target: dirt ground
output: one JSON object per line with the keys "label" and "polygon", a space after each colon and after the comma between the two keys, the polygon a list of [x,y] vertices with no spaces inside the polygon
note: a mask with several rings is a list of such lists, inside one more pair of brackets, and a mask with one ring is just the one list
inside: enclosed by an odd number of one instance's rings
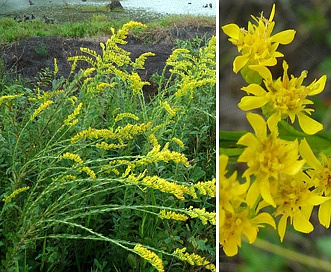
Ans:
{"label": "dirt ground", "polygon": [[[108,37],[87,38],[81,39],[58,37],[60,36],[50,36],[46,37],[33,37],[26,39],[4,46],[0,54],[4,62],[5,69],[15,75],[19,75],[34,84],[39,72],[48,67],[52,72],[54,68],[54,58],[57,58],[59,70],[59,74],[65,77],[69,74],[71,67],[71,63],[66,59],[70,56],[81,55],[80,47],[90,48],[101,54],[100,42],[106,42]],[[189,40],[196,37],[204,37],[209,38],[216,33],[215,27],[207,27],[190,26],[186,27],[169,29],[164,37],[156,44],[146,44],[142,41],[130,35],[127,40],[128,44],[120,46],[129,52],[133,60],[145,52],[151,52],[155,53],[155,57],[149,57],[146,61],[145,70],[138,71],[143,80],[149,80],[151,76],[156,73],[161,74],[166,60],[170,55],[176,39],[185,40]]]}

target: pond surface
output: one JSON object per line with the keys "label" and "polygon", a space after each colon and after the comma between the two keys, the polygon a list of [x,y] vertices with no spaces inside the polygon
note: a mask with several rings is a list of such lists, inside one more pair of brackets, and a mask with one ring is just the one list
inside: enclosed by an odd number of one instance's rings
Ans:
{"label": "pond surface", "polygon": [[[122,0],[121,3],[124,9],[135,10],[146,10],[146,12],[152,12],[166,14],[188,14],[193,15],[216,16],[216,0],[142,0]],[[108,0],[87,0],[84,2],[81,0],[0,0],[0,15],[9,15],[18,11],[30,13],[34,8],[43,7],[47,12],[47,9],[51,9],[56,6],[66,5],[105,5],[111,2]],[[30,5],[29,1],[30,1],[34,4]],[[206,4],[208,7],[204,8]],[[211,4],[211,7],[208,5]]]}

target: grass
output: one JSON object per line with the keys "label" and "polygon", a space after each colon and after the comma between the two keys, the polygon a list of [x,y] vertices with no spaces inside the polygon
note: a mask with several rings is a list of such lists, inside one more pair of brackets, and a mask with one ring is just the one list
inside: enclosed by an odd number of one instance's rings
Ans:
{"label": "grass", "polygon": [[[52,24],[48,24],[40,20],[35,20],[31,22],[17,22],[13,19],[9,18],[0,18],[0,45],[12,42],[34,36],[53,36],[55,35],[67,37],[79,37],[110,36],[111,34],[110,28],[120,29],[125,23],[130,22],[130,18],[126,18],[118,20],[114,20],[103,14],[99,14],[86,21],[78,22],[67,22]],[[198,26],[196,27],[211,26],[215,27],[216,22],[215,18],[198,16],[184,15],[186,16],[167,16],[151,22],[147,23],[148,29],[139,31],[135,30],[135,35],[143,40],[147,37],[150,37],[149,40],[158,40],[162,33],[166,33],[169,28],[175,27]]]}

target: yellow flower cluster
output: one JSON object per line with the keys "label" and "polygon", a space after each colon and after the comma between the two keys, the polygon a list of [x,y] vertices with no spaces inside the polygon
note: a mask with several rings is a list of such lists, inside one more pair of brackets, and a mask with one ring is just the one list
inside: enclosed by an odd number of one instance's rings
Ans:
{"label": "yellow flower cluster", "polygon": [[73,126],[78,123],[78,119],[76,118],[75,120],[75,117],[79,114],[81,109],[83,105],[82,103],[79,103],[75,109],[74,110],[72,114],[68,115],[67,119],[64,122],[65,125],[69,126]]}
{"label": "yellow flower cluster", "polygon": [[152,121],[147,123],[144,123],[132,125],[133,124],[128,124],[123,127],[120,126],[115,129],[115,133],[119,135],[119,139],[133,139],[133,136],[143,132],[145,131],[153,125]]}
{"label": "yellow flower cluster", "polygon": [[170,182],[164,179],[157,176],[147,176],[142,179],[140,183],[148,187],[156,189],[161,191],[164,192],[173,194],[175,197],[181,200],[185,200],[184,195],[185,194],[191,195],[193,198],[197,198],[194,188],[190,187],[174,182]]}
{"label": "yellow flower cluster", "polygon": [[247,181],[241,185],[237,180],[237,174],[235,171],[228,179],[227,172],[228,157],[225,155],[220,155],[219,164],[219,179],[220,177],[219,190],[220,194],[219,199],[219,203],[220,211],[219,209],[220,242],[226,255],[231,256],[238,254],[238,247],[241,247],[241,238],[244,234],[248,239],[249,243],[253,243],[256,239],[259,228],[263,226],[263,224],[268,224],[275,227],[274,219],[267,213],[259,213],[253,208],[252,210],[246,202],[246,197],[247,191],[250,185],[251,184]]}
{"label": "yellow flower cluster", "polygon": [[30,189],[30,187],[28,186],[24,187],[21,188],[17,189],[16,189],[8,196],[4,196],[3,201],[6,203],[8,203],[19,194],[25,191]]}
{"label": "yellow flower cluster", "polygon": [[197,182],[199,183],[194,184],[194,187],[198,189],[199,193],[202,195],[206,195],[212,197],[216,197],[216,180],[215,178],[209,181],[201,182]]}
{"label": "yellow flower cluster", "polygon": [[133,119],[137,121],[139,120],[139,117],[134,114],[130,113],[120,113],[118,114],[117,114],[114,121],[115,121],[115,123],[120,121],[121,120],[125,118],[129,118]]}
{"label": "yellow flower cluster", "polygon": [[194,254],[190,254],[186,252],[186,248],[178,249],[178,248],[172,253],[177,256],[180,260],[188,262],[190,265],[201,266],[202,266],[211,271],[212,271],[216,272],[216,268],[214,264],[212,264],[206,259],[197,254],[193,253]]}
{"label": "yellow flower cluster", "polygon": [[[106,129],[94,129],[90,127],[87,129],[80,132],[74,136],[71,140],[72,143],[76,143],[79,139],[96,139],[100,138],[105,139],[111,139],[115,140],[116,139],[120,141],[122,145],[124,140],[132,139],[134,135],[141,133],[145,131],[152,126],[153,122],[147,122],[149,123],[135,124],[136,125],[128,124],[123,127],[120,126],[115,129],[115,131]],[[103,145],[99,145],[99,147],[101,146],[105,146],[104,143]]]}
{"label": "yellow flower cluster", "polygon": [[158,215],[160,217],[158,218],[165,219],[170,219],[178,221],[186,221],[189,217],[183,214],[176,213],[172,211],[161,210]]}
{"label": "yellow flower cluster", "polygon": [[[234,24],[227,25],[222,28],[226,35],[230,36],[230,41],[237,46],[241,56],[236,57],[233,64],[234,72],[241,70],[242,75],[249,85],[241,89],[247,93],[238,105],[242,110],[246,111],[261,108],[263,114],[251,113],[246,114],[247,119],[253,130],[246,133],[238,139],[237,143],[243,150],[236,162],[245,163],[247,167],[241,177],[247,181],[240,183],[235,172],[228,178],[226,169],[229,157],[220,154],[220,242],[226,255],[231,256],[237,254],[243,234],[248,238],[249,243],[253,243],[256,239],[259,228],[267,224],[276,228],[275,219],[277,219],[277,231],[282,242],[286,232],[287,224],[291,224],[296,231],[308,233],[315,229],[310,219],[314,207],[317,206],[319,222],[326,227],[330,227],[331,217],[331,191],[330,187],[331,165],[331,159],[322,154],[322,161],[316,158],[308,142],[304,137],[313,135],[322,130],[324,126],[308,116],[315,110],[306,107],[314,103],[306,97],[316,95],[322,92],[326,83],[326,75],[306,86],[302,84],[307,75],[306,70],[298,77],[288,75],[289,65],[283,60],[283,76],[276,80],[272,79],[272,73],[267,66],[276,65],[278,57],[284,55],[276,50],[279,44],[288,44],[294,39],[295,30],[283,31],[272,36],[274,25],[273,19],[275,12],[274,4],[269,19],[264,18],[262,13],[260,18],[253,17],[257,25],[249,23],[247,31]],[[289,119],[293,125],[297,118],[303,133],[286,124],[282,119]],[[293,136],[282,137],[280,128],[286,128],[291,134],[294,130]],[[268,206],[267,212],[260,212]],[[303,135],[302,139],[297,139],[298,135]]]}
{"label": "yellow flower cluster", "polygon": [[195,57],[191,54],[189,50],[185,49],[178,49],[174,50],[171,56],[167,59],[166,64],[169,66],[173,66],[173,69],[169,69],[171,73],[180,75],[181,79],[175,94],[178,97],[184,96],[190,93],[190,98],[192,99],[194,95],[194,90],[200,87],[216,84],[216,38],[214,35],[209,41],[208,45],[204,48],[199,51],[199,55]]}
{"label": "yellow flower cluster", "polygon": [[94,179],[96,178],[96,175],[94,171],[88,167],[86,166],[84,166],[80,168],[79,169],[80,172],[84,172],[89,176]]}
{"label": "yellow flower cluster", "polygon": [[272,75],[269,69],[263,66],[249,66],[250,69],[256,71],[264,80],[265,89],[258,84],[254,83],[242,88],[249,95],[242,98],[241,102],[237,105],[244,111],[260,108],[261,107],[264,113],[268,118],[268,122],[272,126],[276,126],[278,122],[289,117],[292,123],[294,123],[297,116],[301,129],[308,134],[314,134],[323,129],[323,125],[318,122],[306,115],[306,114],[310,115],[315,110],[305,107],[314,103],[306,97],[308,96],[313,96],[318,94],[323,91],[326,83],[326,75],[322,76],[318,81],[314,80],[309,86],[303,86],[302,83],[304,79],[307,75],[307,71],[303,71],[298,79],[292,75],[290,80],[287,72],[289,67],[285,60],[283,63],[284,74],[282,79],[273,80]]}
{"label": "yellow flower cluster", "polygon": [[67,181],[68,180],[75,180],[76,178],[76,176],[69,174],[70,175],[66,175],[58,180],[60,181],[58,182],[62,182],[63,183]]}
{"label": "yellow flower cluster", "polygon": [[58,59],[54,58],[54,73],[53,71],[54,76],[56,76],[58,72],[59,69],[58,68],[57,60]]}
{"label": "yellow flower cluster", "polygon": [[172,140],[173,142],[177,143],[180,148],[184,148],[185,146],[183,142],[178,138],[177,137],[173,137]]}
{"label": "yellow flower cluster", "polygon": [[25,94],[19,94],[17,95],[9,95],[1,96],[0,99],[0,106],[2,105],[3,101],[7,100],[11,100],[22,96]]}
{"label": "yellow flower cluster", "polygon": [[152,266],[156,268],[158,272],[164,272],[164,268],[162,260],[157,254],[145,248],[140,244],[136,244],[134,248],[134,252],[135,252],[144,259],[148,261]]}
{"label": "yellow flower cluster", "polygon": [[229,24],[222,27],[222,29],[226,35],[230,37],[228,40],[238,47],[238,51],[243,55],[236,57],[233,63],[233,71],[236,73],[241,70],[243,76],[247,82],[258,81],[253,77],[256,77],[255,73],[249,70],[249,65],[274,66],[277,62],[276,57],[281,57],[284,55],[277,51],[279,44],[283,44],[283,45],[291,43],[294,38],[295,32],[294,30],[288,30],[280,32],[272,36],[272,34],[275,24],[273,20],[275,13],[275,5],[273,5],[269,19],[265,18],[262,12],[260,18],[252,17],[256,23],[256,25],[250,22],[248,24],[248,29],[241,28],[235,24]]}
{"label": "yellow flower cluster", "polygon": [[67,152],[59,156],[59,159],[68,159],[73,161],[79,164],[83,164],[84,162],[78,154],[70,153],[71,152]]}
{"label": "yellow flower cluster", "polygon": [[54,103],[53,101],[49,100],[47,100],[47,101],[41,104],[34,112],[30,117],[30,120],[32,120],[36,118],[37,116],[38,115],[44,110],[50,106],[50,105]]}
{"label": "yellow flower cluster", "polygon": [[151,52],[147,52],[142,54],[137,58],[136,58],[134,63],[132,65],[133,68],[136,69],[145,69],[144,67],[146,59],[149,57],[155,56],[155,54]]}
{"label": "yellow flower cluster", "polygon": [[143,158],[139,160],[139,164],[142,165],[151,164],[149,163],[161,161],[167,162],[172,161],[178,164],[178,163],[182,163],[186,166],[190,165],[189,164],[188,160],[185,156],[184,154],[174,151],[170,151],[169,148],[169,143],[166,143],[162,150],[161,151],[161,147],[158,143],[156,137],[152,134],[149,139],[152,141],[153,147],[151,151],[149,151],[147,155]]}
{"label": "yellow flower cluster", "polygon": [[[105,88],[107,88],[111,89],[117,85],[117,83],[116,82],[110,83],[103,83],[105,82],[98,84],[96,88],[96,89],[98,92],[103,91],[104,91]],[[95,88],[94,87],[92,92],[95,92]],[[92,88],[88,88],[89,91]]]}
{"label": "yellow flower cluster", "polygon": [[[142,81],[139,75],[135,71],[135,69],[143,69],[144,64],[147,57],[154,56],[154,54],[150,52],[143,53],[133,62],[130,57],[130,53],[117,45],[120,44],[127,44],[125,40],[130,30],[131,29],[137,27],[147,27],[139,22],[130,22],[123,25],[122,28],[115,33],[115,29],[111,28],[112,36],[108,39],[106,43],[99,43],[103,53],[100,55],[94,50],[87,48],[80,48],[80,51],[86,55],[74,56],[67,59],[72,62],[71,73],[76,69],[77,62],[80,61],[86,62],[92,66],[84,71],[84,77],[89,77],[94,71],[98,75],[104,75],[108,78],[109,74],[115,75],[123,81],[128,81],[130,85],[133,94],[139,93],[144,85],[148,85],[149,82]],[[92,81],[90,88],[87,89],[91,92],[100,91],[107,87],[113,88],[116,83],[103,82],[96,87],[94,86]],[[133,68],[131,72],[123,71],[123,69],[130,66]],[[86,84],[90,82],[91,78],[87,78],[84,83]]]}
{"label": "yellow flower cluster", "polygon": [[204,225],[209,223],[213,225],[216,225],[216,213],[214,212],[207,212],[205,208],[200,209],[198,208],[193,208],[194,207],[190,206],[186,213],[192,218],[199,218],[202,222]]}
{"label": "yellow flower cluster", "polygon": [[72,143],[76,143],[79,139],[96,139],[100,138],[107,139],[119,139],[120,137],[121,136],[115,133],[111,130],[105,129],[94,129],[90,127],[89,128],[80,132],[74,136],[71,140]]}
{"label": "yellow flower cluster", "polygon": [[119,149],[127,146],[127,144],[109,144],[103,141],[101,143],[97,143],[96,146],[97,148],[105,150],[115,149]]}
{"label": "yellow flower cluster", "polygon": [[183,110],[180,108],[173,108],[175,109],[171,108],[171,107],[167,101],[163,102],[160,101],[160,105],[172,116],[170,117],[174,117],[178,111]]}

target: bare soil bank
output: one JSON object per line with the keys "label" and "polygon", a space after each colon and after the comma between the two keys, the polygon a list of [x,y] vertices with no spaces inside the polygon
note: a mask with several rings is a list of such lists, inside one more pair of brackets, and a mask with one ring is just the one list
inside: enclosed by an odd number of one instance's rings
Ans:
{"label": "bare soil bank", "polygon": [[[105,42],[109,37],[87,38],[79,39],[71,38],[67,38],[56,36],[50,36],[46,37],[33,37],[16,42],[5,46],[0,54],[4,62],[5,69],[14,75],[20,75],[32,83],[34,83],[39,72],[48,67],[52,72],[54,68],[54,58],[57,58],[59,70],[59,74],[65,77],[69,74],[71,67],[71,63],[66,59],[70,56],[81,55],[80,47],[84,47],[89,48],[101,53],[100,42]],[[190,26],[186,27],[169,29],[160,41],[156,44],[146,44],[142,41],[132,36],[128,37],[126,45],[120,45],[131,54],[132,61],[144,52],[152,52],[156,55],[147,59],[145,69],[138,71],[141,77],[145,80],[149,80],[151,76],[156,73],[161,74],[166,60],[172,52],[173,47],[176,39],[189,40],[196,37],[209,38],[216,33],[215,27],[204,27]],[[83,63],[79,64],[83,67]]]}

